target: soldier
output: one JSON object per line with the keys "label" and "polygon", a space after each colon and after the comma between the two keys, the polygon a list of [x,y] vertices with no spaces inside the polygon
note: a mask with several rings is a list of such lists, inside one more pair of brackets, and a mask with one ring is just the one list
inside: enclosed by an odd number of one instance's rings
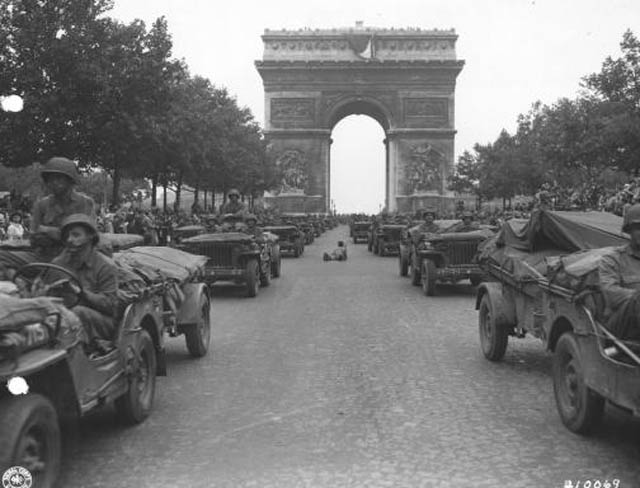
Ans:
{"label": "soldier", "polygon": [[75,191],[74,187],[78,183],[79,177],[75,163],[67,158],[59,157],[53,157],[42,167],[41,176],[50,194],[36,201],[32,209],[31,226],[31,243],[33,250],[10,251],[4,250],[0,251],[0,275],[10,278],[14,270],[28,263],[36,261],[49,261],[61,251],[63,246],[60,240],[60,227],[63,220],[71,214],[85,214],[96,220],[95,206],[94,201],[86,195]]}
{"label": "soldier", "polygon": [[226,232],[243,232],[246,228],[245,224],[242,221],[242,216],[237,214],[229,213],[222,216],[222,224],[219,231]]}
{"label": "soldier", "polygon": [[82,287],[74,290],[79,294],[80,302],[71,310],[78,316],[82,323],[87,337],[87,343],[100,345],[99,341],[112,341],[115,328],[115,310],[117,310],[117,269],[114,263],[96,249],[99,239],[99,235],[93,218],[83,214],[73,214],[63,220],[60,232],[64,246],[64,251],[51,262],[74,273]]}
{"label": "soldier", "polygon": [[244,218],[244,223],[246,228],[242,231],[253,236],[259,240],[263,238],[263,230],[257,226],[257,219],[256,215],[252,214],[246,214]]}
{"label": "soldier", "polygon": [[604,314],[605,325],[613,334],[622,339],[640,341],[640,327],[637,320],[640,315],[640,204],[634,204],[625,214],[622,231],[629,234],[631,238],[628,245],[616,248],[601,258],[598,269],[601,289],[603,293],[606,307]]}
{"label": "soldier", "polygon": [[347,261],[347,249],[344,241],[338,241],[338,247],[331,252],[332,253],[326,252],[323,255],[323,261]]}
{"label": "soldier", "polygon": [[40,199],[34,204],[32,212],[32,232],[36,247],[47,247],[46,253],[56,255],[60,250],[62,246],[60,239],[60,227],[64,219],[73,214],[84,214],[90,217],[95,221],[96,217],[94,200],[86,195],[78,192],[73,188],[79,183],[79,176],[75,163],[67,158],[59,157],[54,157],[47,162],[41,171],[41,176],[50,194]]}
{"label": "soldier", "polygon": [[461,216],[462,222],[455,225],[448,229],[448,232],[457,232],[455,233],[464,232],[469,232],[479,230],[478,224],[474,222],[474,217],[473,213],[466,211]]}
{"label": "soldier", "polygon": [[424,223],[419,224],[418,229],[420,233],[436,233],[440,232],[440,227],[434,222],[437,218],[437,212],[433,209],[427,209],[423,211],[422,216]]}
{"label": "soldier", "polygon": [[223,205],[220,211],[221,214],[235,214],[242,215],[246,211],[246,207],[244,203],[240,202],[240,193],[237,189],[233,189],[228,192],[228,197],[229,201]]}

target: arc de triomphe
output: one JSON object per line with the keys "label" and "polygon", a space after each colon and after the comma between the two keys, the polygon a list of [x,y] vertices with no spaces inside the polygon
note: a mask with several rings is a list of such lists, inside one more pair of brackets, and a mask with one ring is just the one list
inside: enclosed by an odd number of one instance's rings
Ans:
{"label": "arc de triomphe", "polygon": [[332,128],[344,117],[354,114],[366,114],[378,121],[386,133],[386,205],[389,211],[410,211],[428,206],[444,207],[452,203],[445,186],[454,163],[454,108],[456,79],[465,62],[456,59],[455,44],[457,37],[454,30],[393,29],[371,29],[357,23],[355,28],[319,30],[265,30],[263,59],[255,62],[265,89],[265,135],[271,156],[276,159],[281,180],[275,199],[283,211],[328,212],[330,203],[330,149]]}

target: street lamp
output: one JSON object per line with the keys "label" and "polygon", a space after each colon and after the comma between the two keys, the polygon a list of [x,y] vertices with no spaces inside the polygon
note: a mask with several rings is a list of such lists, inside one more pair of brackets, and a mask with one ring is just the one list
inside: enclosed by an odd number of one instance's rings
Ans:
{"label": "street lamp", "polygon": [[23,100],[20,96],[16,95],[11,95],[7,96],[0,96],[0,106],[4,112],[18,112],[22,111],[23,107]]}

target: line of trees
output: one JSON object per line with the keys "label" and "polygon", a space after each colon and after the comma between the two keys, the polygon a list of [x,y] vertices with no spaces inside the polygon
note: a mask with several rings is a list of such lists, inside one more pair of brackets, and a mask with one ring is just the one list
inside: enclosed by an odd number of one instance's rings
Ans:
{"label": "line of trees", "polygon": [[603,62],[602,71],[583,77],[581,94],[574,99],[561,98],[550,106],[537,101],[528,113],[519,115],[515,134],[510,134],[504,129],[493,143],[476,144],[471,151],[465,151],[459,158],[455,173],[449,179],[449,188],[454,191],[474,193],[481,200],[500,198],[504,201],[518,195],[533,195],[543,185],[571,188],[606,187],[621,176],[640,176],[640,42],[631,31],[626,31],[620,44],[622,55],[616,59],[609,57]]}
{"label": "line of trees", "polygon": [[24,98],[24,110],[15,114],[0,114],[0,164],[9,167],[22,167],[46,160],[53,155],[62,155],[78,161],[87,171],[98,170],[106,172],[112,181],[112,202],[119,203],[122,178],[146,178],[152,182],[152,201],[155,206],[157,187],[175,186],[178,203],[183,185],[194,187],[196,200],[209,191],[223,191],[236,186],[246,195],[257,196],[273,185],[275,178],[273,162],[268,160],[263,136],[249,109],[240,107],[226,89],[216,86],[204,78],[190,74],[185,62],[172,57],[172,42],[165,18],[159,18],[148,28],[140,19],[127,24],[107,16],[113,5],[112,0],[4,0],[0,5],[0,94],[18,94]]}

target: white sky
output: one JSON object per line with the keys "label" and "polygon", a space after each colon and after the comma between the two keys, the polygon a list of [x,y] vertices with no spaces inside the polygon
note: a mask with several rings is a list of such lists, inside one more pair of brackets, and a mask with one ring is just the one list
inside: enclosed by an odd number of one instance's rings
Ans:
{"label": "white sky", "polygon": [[[240,105],[248,106],[262,125],[264,118],[264,99],[261,79],[254,66],[254,61],[263,57],[261,35],[265,28],[340,27],[351,26],[359,19],[369,26],[390,27],[455,28],[458,34],[457,56],[467,62],[458,79],[456,94],[456,157],[475,143],[493,141],[501,129],[514,130],[518,114],[527,111],[536,99],[550,104],[560,97],[574,97],[583,76],[598,71],[607,55],[618,56],[623,32],[628,28],[640,37],[640,0],[343,0],[243,0],[227,1],[183,0],[115,0],[116,8],[109,14],[124,21],[140,18],[149,23],[162,14],[167,17],[174,42],[174,56],[185,59],[193,73],[205,76],[237,96]],[[364,116],[351,116],[338,123],[333,134],[331,195],[339,211],[377,211],[384,198],[384,176],[383,131],[376,123]]]}

